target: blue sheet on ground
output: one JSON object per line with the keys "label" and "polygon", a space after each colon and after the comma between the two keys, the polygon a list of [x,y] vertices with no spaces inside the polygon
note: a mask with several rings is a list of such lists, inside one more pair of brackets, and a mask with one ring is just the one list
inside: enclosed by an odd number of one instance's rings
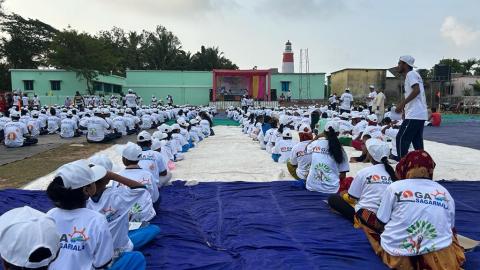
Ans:
{"label": "blue sheet on ground", "polygon": [[[257,183],[245,182],[223,183],[202,183],[196,186],[184,186],[184,182],[176,182],[171,186],[164,187],[161,192],[162,200],[157,217],[151,222],[160,226],[162,230],[161,236],[143,251],[147,260],[148,269],[364,269],[373,270],[386,268],[372,250],[362,231],[354,229],[346,220],[330,211],[322,200],[327,197],[321,194],[307,191],[300,188],[292,182],[277,182]],[[478,182],[444,182],[443,184],[452,194],[456,203],[456,225],[459,232],[468,237],[480,240],[480,186]],[[46,212],[52,206],[43,191],[5,190],[0,192],[0,214],[14,207],[28,205]],[[480,269],[480,250],[467,254],[467,264],[465,269]]]}

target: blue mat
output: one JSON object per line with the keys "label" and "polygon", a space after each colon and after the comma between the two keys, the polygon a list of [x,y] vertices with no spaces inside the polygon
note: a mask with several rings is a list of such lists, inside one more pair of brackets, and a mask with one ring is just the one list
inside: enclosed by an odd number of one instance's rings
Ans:
{"label": "blue mat", "polygon": [[[161,193],[162,201],[157,217],[151,222],[162,227],[162,236],[143,251],[147,259],[148,269],[364,269],[373,270],[386,268],[372,250],[366,238],[361,230],[356,230],[344,219],[330,211],[322,200],[325,196],[295,187],[292,182],[248,183],[244,182],[228,183],[202,183],[196,186],[186,187],[183,182],[175,182],[174,185],[163,188]],[[451,192],[456,202],[456,225],[459,232],[464,235],[476,239],[480,239],[480,184],[476,182],[443,182],[444,186]],[[44,192],[16,190],[2,190],[0,194],[0,214],[12,208],[27,205],[45,211],[52,207]],[[480,269],[480,250],[467,254],[467,264],[464,269]]]}

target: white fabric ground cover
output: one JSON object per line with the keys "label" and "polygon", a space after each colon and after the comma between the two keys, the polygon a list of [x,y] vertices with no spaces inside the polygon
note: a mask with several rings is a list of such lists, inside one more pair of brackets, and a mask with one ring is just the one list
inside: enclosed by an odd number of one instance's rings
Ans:
{"label": "white fabric ground cover", "polygon": [[[192,184],[199,182],[234,181],[264,182],[293,179],[289,174],[285,164],[275,163],[267,152],[260,149],[259,144],[242,133],[240,127],[222,126],[215,126],[216,135],[205,140],[185,154],[185,160],[176,163],[176,168],[173,172],[173,180],[185,180]],[[434,175],[434,179],[480,181],[480,170],[477,165],[480,160],[480,150],[428,141],[425,141],[425,149],[431,154],[437,165]],[[114,171],[122,170],[121,153],[122,145],[116,145],[99,152],[110,157],[114,164]],[[45,189],[53,178],[54,172],[37,179],[23,188],[32,190]],[[357,162],[356,164],[350,164],[351,169],[347,176],[355,176],[357,171],[369,165]],[[349,157],[361,155],[359,152],[350,147],[344,147]]]}

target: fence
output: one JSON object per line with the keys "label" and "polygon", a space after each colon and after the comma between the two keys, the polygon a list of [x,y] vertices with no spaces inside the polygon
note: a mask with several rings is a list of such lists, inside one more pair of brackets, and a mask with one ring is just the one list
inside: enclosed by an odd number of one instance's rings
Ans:
{"label": "fence", "polygon": [[440,99],[441,103],[444,108],[444,109],[459,113],[471,113],[469,114],[478,113],[480,110],[480,96],[455,96],[457,97],[451,96],[453,97],[443,97]]}

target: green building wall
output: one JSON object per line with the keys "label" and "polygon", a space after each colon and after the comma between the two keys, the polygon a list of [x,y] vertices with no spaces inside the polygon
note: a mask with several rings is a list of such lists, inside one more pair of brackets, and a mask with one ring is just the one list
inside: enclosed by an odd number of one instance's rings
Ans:
{"label": "green building wall", "polygon": [[[174,104],[208,105],[210,100],[210,92],[213,76],[212,72],[206,71],[167,71],[145,70],[128,70],[125,78],[117,76],[108,76],[98,75],[94,89],[100,90],[95,93],[108,95],[117,94],[111,91],[105,92],[103,86],[107,85],[117,85],[119,90],[125,93],[131,89],[144,99],[144,104],[149,104],[153,95],[165,101],[166,95],[173,95]],[[21,70],[11,69],[12,88],[27,92],[32,97],[34,93],[39,96],[42,104],[62,104],[67,96],[72,97],[78,91],[85,95],[87,87],[85,79],[77,77],[75,72],[63,70]],[[302,74],[294,73],[272,73],[271,78],[271,89],[277,89],[277,97],[280,97],[282,90],[282,82],[289,82],[289,88],[292,93],[292,99],[325,99],[325,73],[317,73]],[[24,91],[24,80],[33,80],[34,91]],[[60,81],[61,90],[52,90],[50,81]],[[307,90],[308,79],[310,83],[310,91]],[[300,91],[300,81],[302,85],[302,91]]]}
{"label": "green building wall", "polygon": [[[282,82],[289,82],[289,89],[292,94],[292,99],[325,99],[325,73],[310,73],[306,74],[294,73],[274,73],[271,77],[271,89],[277,89],[277,98],[279,98],[282,92]],[[310,83],[309,92],[307,87],[308,83]]]}
{"label": "green building wall", "polygon": [[212,72],[204,71],[167,71],[145,70],[132,70],[127,72],[127,88],[131,89],[138,95],[142,97],[145,103],[149,104],[153,94],[159,99],[165,100],[167,95],[172,95],[175,104],[208,105],[210,94],[210,90],[212,87]]}
{"label": "green building wall", "polygon": [[[60,70],[15,69],[10,70],[11,74],[12,90],[19,90],[32,96],[36,94],[40,97],[40,101],[44,104],[48,105],[55,104],[63,104],[66,97],[73,97],[78,90],[82,95],[87,95],[87,85],[86,80],[81,77],[77,77],[77,73],[72,71]],[[105,84],[110,85],[117,85],[121,92],[122,91],[126,82],[125,78],[119,76],[109,75],[111,76],[98,75],[94,83],[99,83],[102,87],[102,91],[96,92],[111,95],[111,92],[104,92],[103,87]],[[29,91],[25,90],[24,85],[24,81],[33,81],[33,90]],[[51,90],[51,81],[60,81],[60,90]]]}

